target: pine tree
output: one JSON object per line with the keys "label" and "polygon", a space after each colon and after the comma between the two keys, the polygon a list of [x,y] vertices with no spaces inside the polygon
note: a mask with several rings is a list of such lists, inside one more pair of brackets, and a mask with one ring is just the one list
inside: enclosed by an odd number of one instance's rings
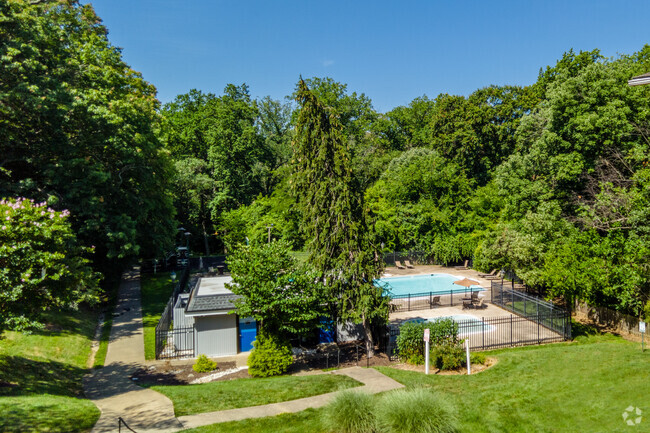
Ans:
{"label": "pine tree", "polygon": [[306,235],[309,255],[308,261],[320,274],[324,284],[329,290],[340,320],[351,320],[363,324],[368,352],[372,356],[374,345],[371,330],[372,321],[385,321],[388,313],[388,299],[372,282],[383,272],[383,262],[376,248],[372,245],[367,216],[363,206],[363,191],[356,185],[350,166],[349,152],[337,114],[324,106],[301,79],[295,96],[301,107],[297,123],[297,134],[293,143],[294,153],[293,161],[294,175],[292,181],[303,218],[303,229]]}

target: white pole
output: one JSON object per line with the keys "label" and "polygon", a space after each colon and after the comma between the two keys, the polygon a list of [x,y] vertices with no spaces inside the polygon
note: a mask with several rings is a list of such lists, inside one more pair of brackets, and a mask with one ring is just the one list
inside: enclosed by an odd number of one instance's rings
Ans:
{"label": "white pole", "polygon": [[467,374],[470,375],[471,373],[470,354],[469,343],[468,339],[465,340],[466,348],[466,352],[467,370]]}
{"label": "white pole", "polygon": [[430,344],[428,340],[426,340],[425,343],[425,374],[428,375],[429,373],[429,354]]}

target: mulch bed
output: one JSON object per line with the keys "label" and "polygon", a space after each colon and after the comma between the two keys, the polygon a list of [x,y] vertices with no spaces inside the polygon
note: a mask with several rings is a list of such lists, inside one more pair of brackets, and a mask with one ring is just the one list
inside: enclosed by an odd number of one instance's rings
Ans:
{"label": "mulch bed", "polygon": [[[137,370],[131,377],[134,382],[142,386],[165,385],[187,385],[199,378],[223,371],[235,368],[235,362],[220,362],[216,370],[206,373],[197,373],[192,368],[192,362],[185,365],[172,365],[171,362],[158,365],[154,365]],[[220,381],[247,378],[251,377],[246,370],[242,370],[215,379],[212,381]]]}
{"label": "mulch bed", "polygon": [[365,346],[355,342],[337,344],[321,345],[316,349],[312,351],[307,351],[296,357],[291,372],[298,372],[306,370],[310,370],[332,368],[345,368],[355,366],[369,367],[378,366],[390,366],[392,363],[386,354],[376,351],[374,356],[369,358],[366,355]]}

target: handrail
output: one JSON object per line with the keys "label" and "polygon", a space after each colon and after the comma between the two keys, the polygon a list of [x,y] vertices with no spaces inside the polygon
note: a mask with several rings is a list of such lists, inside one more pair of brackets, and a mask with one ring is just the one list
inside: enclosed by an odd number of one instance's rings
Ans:
{"label": "handrail", "polygon": [[122,419],[124,418],[118,417],[118,432],[121,433],[121,430],[122,424],[129,430],[134,433],[137,433]]}

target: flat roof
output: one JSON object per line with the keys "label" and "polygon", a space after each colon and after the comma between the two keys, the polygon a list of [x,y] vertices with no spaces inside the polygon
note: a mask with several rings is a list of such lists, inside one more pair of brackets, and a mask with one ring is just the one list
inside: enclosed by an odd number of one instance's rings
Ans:
{"label": "flat roof", "polygon": [[201,278],[199,281],[199,286],[196,294],[197,296],[220,295],[231,295],[234,293],[226,288],[224,284],[232,282],[231,276],[218,276],[216,277]]}
{"label": "flat roof", "polygon": [[233,280],[230,276],[217,276],[219,277],[199,278],[191,293],[185,310],[187,315],[198,315],[221,314],[235,309],[234,301],[242,296],[235,294],[224,286]]}

